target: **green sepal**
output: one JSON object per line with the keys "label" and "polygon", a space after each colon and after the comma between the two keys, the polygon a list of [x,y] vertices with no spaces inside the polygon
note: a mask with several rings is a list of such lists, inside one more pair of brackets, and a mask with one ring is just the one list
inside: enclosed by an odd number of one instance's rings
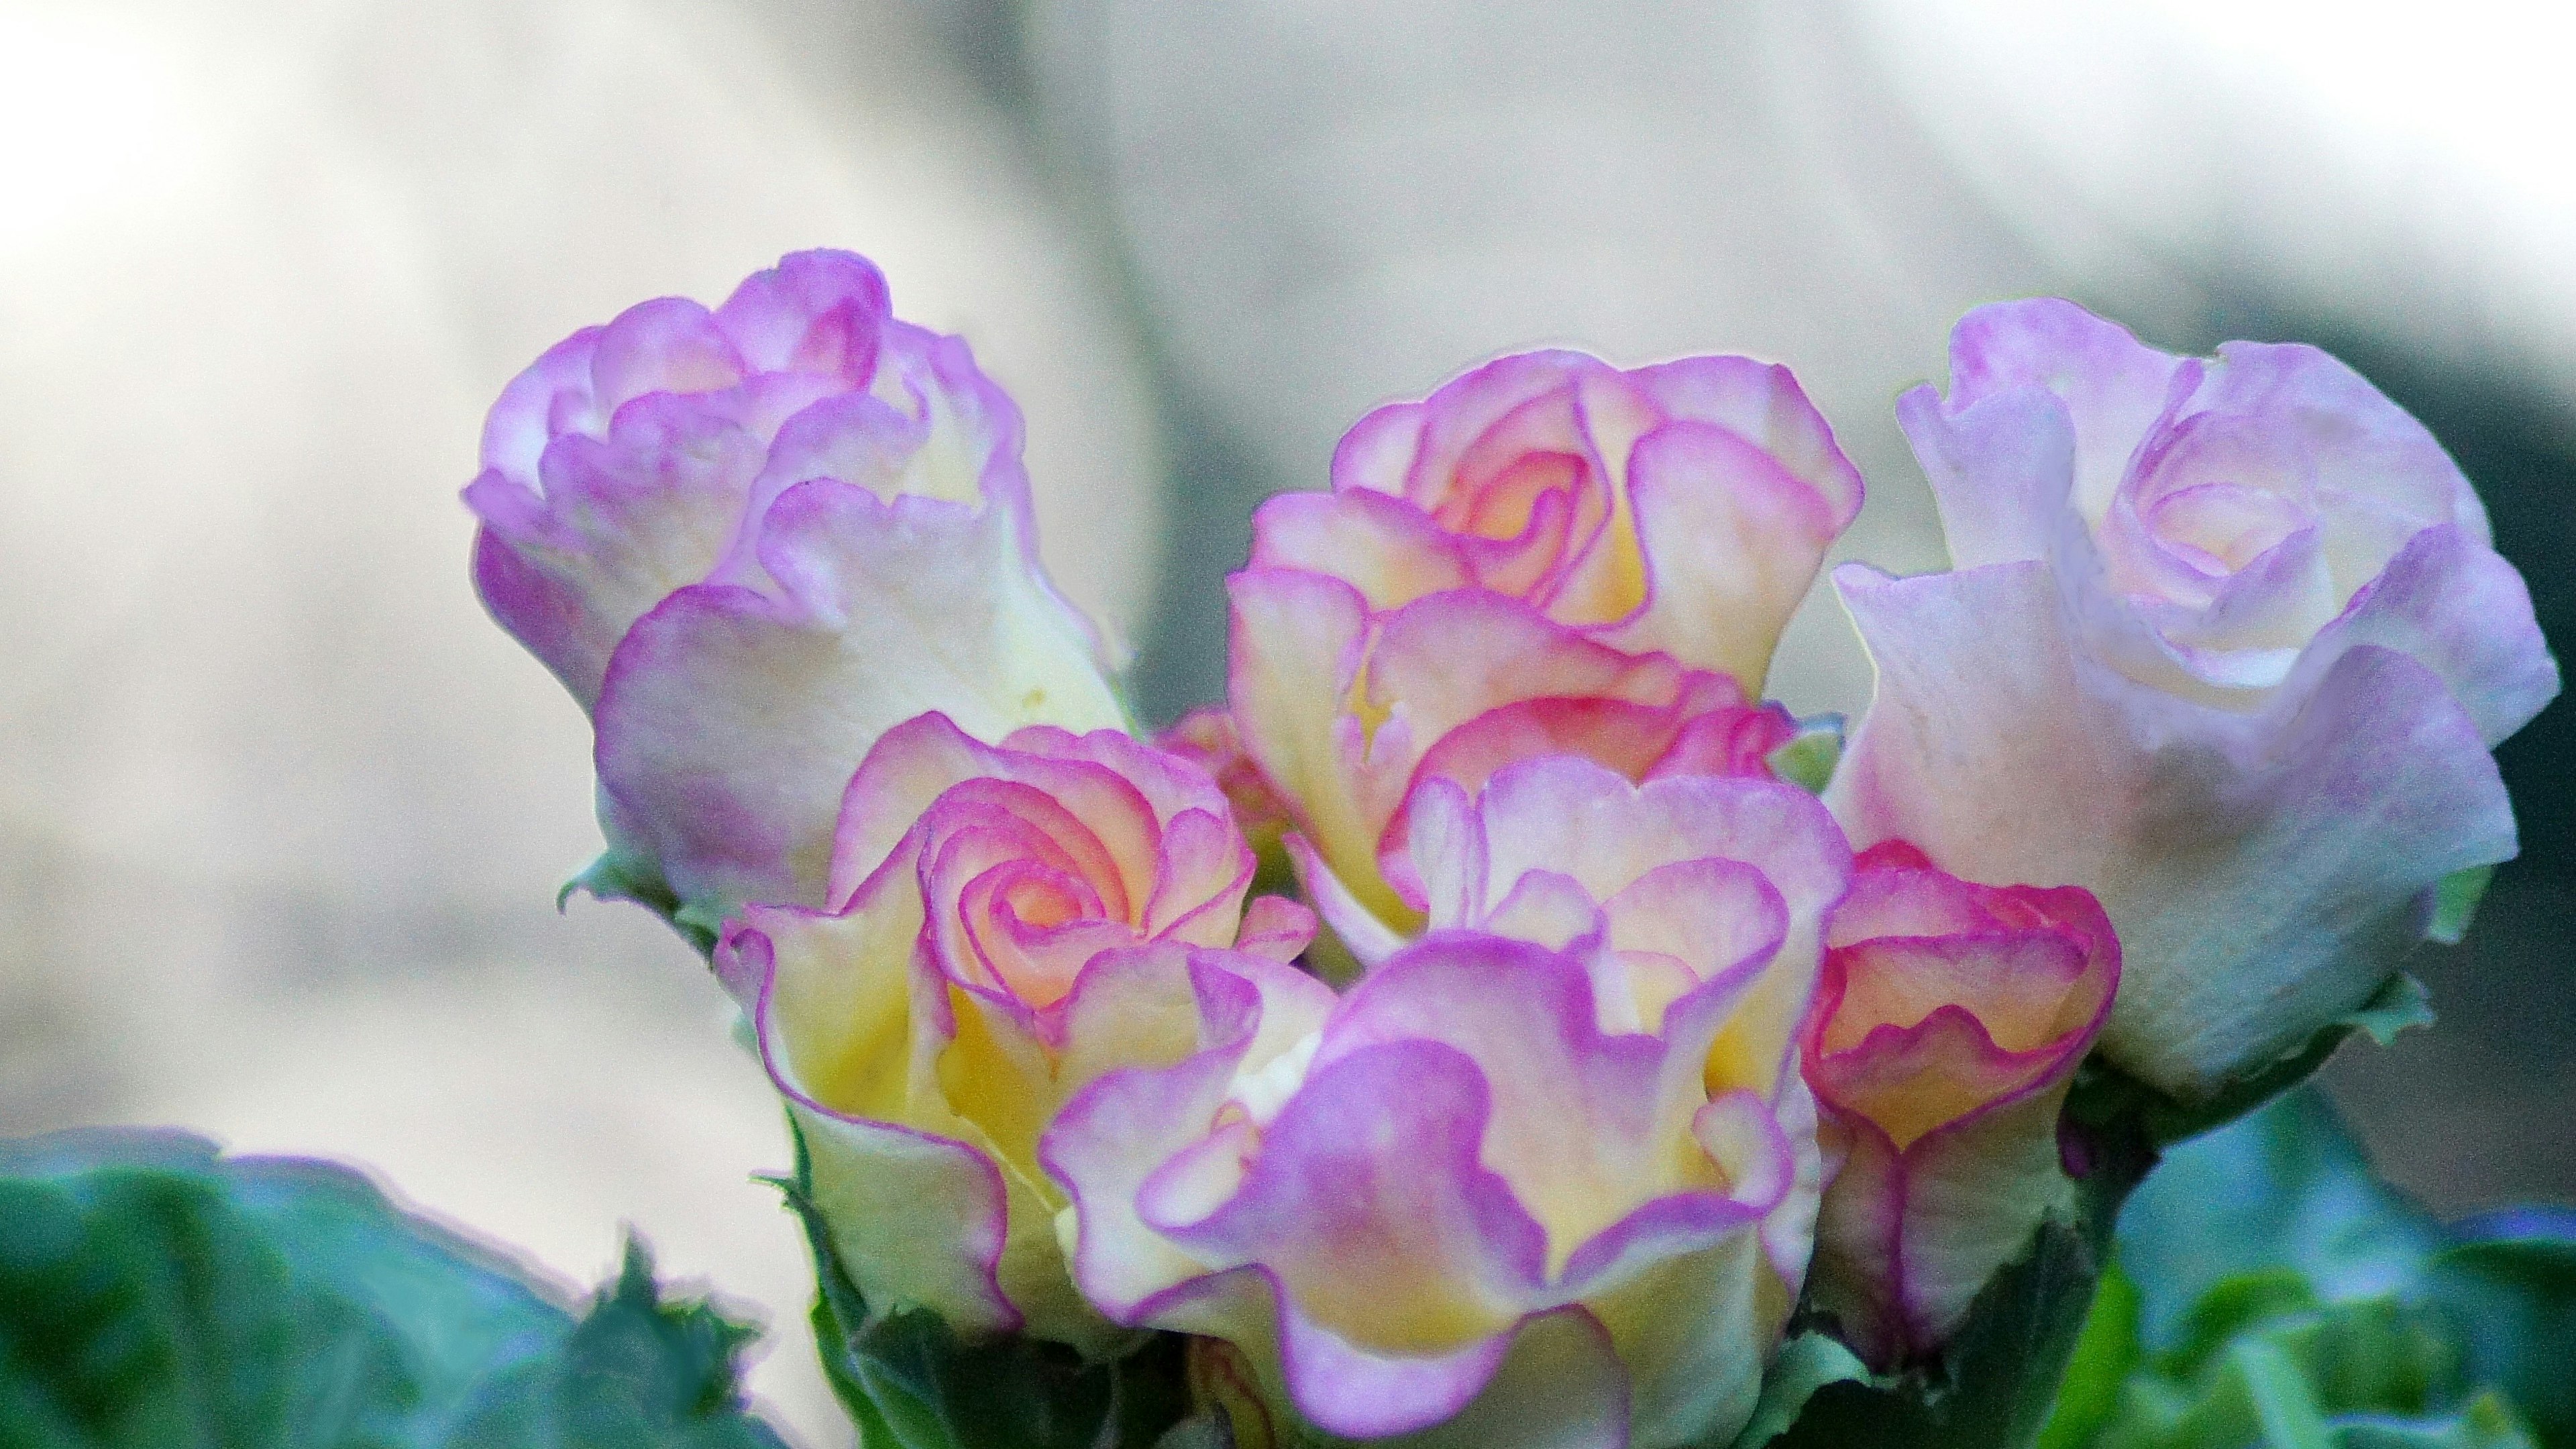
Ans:
{"label": "green sepal", "polygon": [[2409,973],[2394,973],[2360,1006],[2320,1028],[2303,1045],[2227,1083],[2211,1097],[2195,1101],[2179,1100],[2121,1071],[2097,1053],[2080,1068],[2067,1108],[2077,1119],[2095,1125],[2133,1116],[2158,1146],[2174,1145],[2231,1123],[2305,1082],[2357,1031],[2384,1047],[2405,1030],[2431,1024],[2435,1017],[2425,987]]}
{"label": "green sepal", "polygon": [[1829,713],[1798,720],[1798,731],[1790,741],[1772,750],[1765,760],[1776,778],[1798,785],[1812,793],[1822,795],[1836,770],[1845,746],[1846,724],[1842,715]]}
{"label": "green sepal", "polygon": [[1849,1382],[1868,1384],[1872,1378],[1865,1364],[1836,1338],[1811,1328],[1792,1336],[1784,1343],[1767,1369],[1753,1416],[1732,1443],[1733,1449],[1761,1449],[1786,1433],[1818,1391],[1830,1384]]}
{"label": "green sepal", "polygon": [[772,1180],[804,1228],[819,1284],[812,1320],[826,1375],[870,1449],[1148,1449],[1189,1412],[1180,1337],[1164,1333],[1147,1336],[1137,1351],[1112,1363],[1085,1362],[1071,1347],[1013,1335],[968,1339],[957,1334],[934,1311],[909,1305],[874,1311],[840,1262],[826,1220],[810,1194],[810,1159],[798,1133],[794,1177]]}
{"label": "green sepal", "polygon": [[2435,886],[2432,916],[2425,930],[2426,938],[2444,945],[2457,945],[2461,943],[2494,876],[2496,867],[2490,864],[2466,868],[2443,877]]}
{"label": "green sepal", "polygon": [[739,1408],[733,1359],[748,1332],[699,1305],[659,1306],[640,1247],[616,1286],[580,1321],[506,1257],[398,1209],[356,1171],[304,1159],[222,1159],[211,1143],[171,1131],[85,1131],[0,1145],[0,1443],[9,1449],[363,1445],[394,1449],[536,1449],[578,1444],[683,1449],[778,1445],[776,1435]]}
{"label": "green sepal", "polygon": [[724,918],[722,914],[682,901],[653,863],[611,847],[557,889],[556,904],[560,911],[577,890],[603,901],[628,901],[647,908],[685,938],[701,956],[711,956]]}

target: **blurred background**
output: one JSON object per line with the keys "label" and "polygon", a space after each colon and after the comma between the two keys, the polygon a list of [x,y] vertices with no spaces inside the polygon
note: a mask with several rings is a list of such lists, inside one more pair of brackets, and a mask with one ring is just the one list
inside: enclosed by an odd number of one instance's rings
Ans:
{"label": "blurred background", "polygon": [[[1872,485],[1843,551],[1903,572],[1942,565],[1928,495],[1892,420],[1897,392],[1942,374],[1948,324],[1982,300],[2069,294],[2178,349],[2241,336],[2322,342],[2419,413],[2475,478],[2554,638],[2576,636],[2576,92],[2563,83],[2576,20],[2554,4],[2151,0],[2121,6],[1979,0],[1268,0],[447,0],[0,0],[0,1135],[119,1120],[185,1124],[246,1150],[319,1152],[368,1162],[411,1201],[506,1240],[568,1284],[607,1270],[621,1219],[774,1329],[755,1390],[814,1449],[848,1442],[805,1340],[803,1248],[755,1172],[785,1166],[775,1105],[695,957],[641,912],[550,898],[594,849],[585,722],[548,676],[480,616],[465,579],[467,481],[482,408],[543,347],[648,295],[719,296],[787,249],[845,245],[883,263],[904,316],[964,334],[1027,411],[1047,559],[1070,592],[1137,648],[1140,697],[1158,719],[1219,691],[1222,575],[1244,556],[1250,504],[1273,489],[1321,486],[1332,441],[1362,411],[1500,350],[1566,342],[1630,363],[1691,351],[1743,351],[1793,363]],[[2562,701],[2503,750],[2525,835],[2465,946],[2421,956],[2443,1025],[2336,1061],[2327,1080],[2395,1179],[2445,1214],[2521,1198],[2576,1202],[2576,718]],[[1868,665],[1824,590],[1795,624],[1774,688],[1800,711],[1862,707]]]}

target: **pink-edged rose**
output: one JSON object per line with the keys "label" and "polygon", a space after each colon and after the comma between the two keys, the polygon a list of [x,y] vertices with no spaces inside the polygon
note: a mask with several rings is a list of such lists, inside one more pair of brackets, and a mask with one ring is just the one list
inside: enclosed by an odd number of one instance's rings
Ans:
{"label": "pink-edged rose", "polygon": [[1877,664],[1878,692],[1828,796],[1858,844],[1902,837],[1967,878],[2082,885],[2096,894],[2120,933],[2128,968],[2103,1046],[2120,1066],[2176,1097],[2196,1100],[2281,1056],[2374,996],[2427,925],[2432,887],[2447,874],[2511,857],[2515,825],[2489,751],[2553,697],[2559,684],[2519,575],[2491,549],[2486,516],[2468,482],[2423,427],[2338,361],[2309,346],[2228,343],[2211,359],[2166,355],[2067,302],[2031,300],[1973,311],[1953,333],[1950,392],[1911,392],[1899,412],[1934,487],[1956,571],[1900,580],[1848,565],[1836,580]]}
{"label": "pink-edged rose", "polygon": [[1107,1076],[1066,1109],[1042,1150],[1077,1202],[1076,1279],[1112,1319],[1221,1337],[1239,1348],[1285,1416],[1344,1436],[1477,1446],[1722,1443],[1742,1424],[1811,1254],[1821,1172],[1812,1106],[1790,1059],[1819,960],[1821,919],[1847,885],[1850,852],[1820,802],[1795,786],[1739,778],[1679,777],[1639,785],[1589,760],[1557,755],[1507,766],[1474,795],[1442,778],[1417,797],[1410,849],[1429,903],[1428,934],[1381,957],[1341,1004],[1318,996],[1291,1027],[1246,1021],[1182,1066]]}
{"label": "pink-edged rose", "polygon": [[1503,763],[1547,753],[1585,754],[1635,779],[1672,772],[1767,773],[1766,755],[1790,738],[1792,722],[1757,698],[1772,648],[1832,540],[1858,511],[1861,481],[1786,370],[1740,358],[1698,357],[1624,372],[1583,354],[1547,352],[1503,358],[1449,383],[1426,400],[1382,407],[1354,427],[1335,454],[1331,492],[1280,495],[1261,506],[1250,565],[1233,578],[1230,698],[1245,750],[1285,801],[1316,856],[1386,926],[1408,932],[1422,920],[1418,883],[1405,878],[1405,801],[1424,778],[1447,777],[1472,790]]}
{"label": "pink-edged rose", "polygon": [[1838,1316],[1848,1341],[1881,1369],[1939,1348],[1990,1276],[2022,1253],[2044,1215],[2071,1206],[2071,1184],[2061,1164],[2057,1121],[2074,1072],[2107,1019],[2121,976],[2121,950],[2097,902],[2083,889],[1980,886],[1945,874],[1905,842],[1886,842],[1862,854],[1848,894],[1831,915],[1822,979],[1801,1041],[1802,1069],[1819,1102],[1827,1146],[1842,1162],[1824,1198],[1814,1270],[1816,1302]]}
{"label": "pink-edged rose", "polygon": [[1218,1337],[1236,1346],[1281,1417],[1340,1437],[1492,1449],[1578,1444],[1659,1449],[1728,1439],[1746,1419],[1795,1294],[1765,1251],[1765,1221],[1796,1201],[1797,1145],[1761,1093],[1705,1081],[1710,1046],[1750,981],[1728,974],[1672,1002],[1658,1033],[1606,1027],[1586,961],[1527,942],[1466,933],[1435,933],[1388,962],[1337,1004],[1328,994],[1214,1006],[1202,1034],[1209,1048],[1173,1066],[1108,1073],[1075,1098],[1044,1137],[1043,1158],[1074,1199],[1072,1266],[1083,1291],[1112,1321]]}
{"label": "pink-edged rose", "polygon": [[[1428,932],[1483,932],[1581,952],[1594,973],[1605,1020],[1627,1030],[1654,1030],[1671,1003],[1723,974],[1741,974],[1749,984],[1716,1048],[1713,1074],[1772,1095],[1794,1081],[1795,1037],[1820,969],[1823,918],[1845,891],[1852,853],[1828,811],[1804,789],[1771,780],[1684,774],[1633,784],[1618,772],[1577,756],[1547,756],[1506,766],[1474,794],[1446,778],[1426,781],[1411,806],[1410,873],[1423,884]],[[1372,969],[1404,945],[1317,871],[1316,907]]]}
{"label": "pink-edged rose", "polygon": [[1091,729],[1120,722],[1092,627],[1052,589],[1039,566],[1017,408],[976,366],[964,343],[894,319],[879,270],[849,252],[794,254],[748,278],[714,311],[681,297],[645,302],[554,347],[506,387],[485,424],[481,473],[464,494],[479,519],[474,582],[492,615],[547,665],[595,718],[608,860],[592,881],[608,890],[659,881],[704,928],[746,900],[819,901],[839,789],[879,732],[932,708],[989,737],[1032,722]]}
{"label": "pink-edged rose", "polygon": [[827,909],[756,904],[726,926],[715,956],[720,975],[751,1012],[761,1052],[807,1146],[813,1191],[843,1260],[875,1311],[922,1304],[965,1332],[1019,1330],[1101,1351],[1116,1337],[1069,1284],[1053,1221],[1067,1199],[1037,1166],[1037,1140],[1061,1104],[1106,1071],[1172,1065],[1197,1054],[1207,998],[1323,988],[1288,964],[1312,934],[1312,916],[1279,897],[1243,901],[1255,865],[1214,782],[1194,766],[1118,733],[1026,728],[989,747],[933,713],[886,732],[850,782],[836,831]]}

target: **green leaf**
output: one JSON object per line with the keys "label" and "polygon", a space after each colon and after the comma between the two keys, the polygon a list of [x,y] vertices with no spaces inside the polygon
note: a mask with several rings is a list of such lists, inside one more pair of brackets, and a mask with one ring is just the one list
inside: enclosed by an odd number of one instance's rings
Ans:
{"label": "green leaf", "polygon": [[2407,1418],[2354,1415],[2339,1419],[2336,1428],[2337,1449],[2528,1449],[2535,1442],[2499,1394],[2489,1392],[2478,1395],[2457,1413]]}
{"label": "green leaf", "polygon": [[[221,1159],[211,1144],[175,1132],[78,1132],[0,1145],[0,1447],[382,1446],[386,1449],[512,1445],[773,1446],[777,1438],[736,1406],[731,1358],[744,1332],[695,1307],[676,1311],[672,1350],[659,1358],[598,1351],[630,1340],[629,1318],[652,1301],[649,1270],[635,1257],[617,1294],[580,1323],[503,1257],[396,1208],[360,1174],[325,1163],[284,1159]],[[493,1414],[494,1395],[549,1377],[577,1422],[613,1425],[603,1433],[530,1439]],[[591,1408],[612,1398],[671,1413],[601,1417]]]}
{"label": "green leaf", "polygon": [[2210,1335],[2140,1367],[2124,1388],[2119,1414],[2091,1441],[2101,1449],[2329,1449],[2358,1441],[2376,1444],[2530,1443],[2499,1399],[2472,1394],[2457,1345],[2439,1315],[2391,1297],[2321,1305],[2278,1272],[2224,1282],[2194,1311],[2195,1322]]}
{"label": "green leaf", "polygon": [[2081,1449],[2116,1415],[2124,1385],[2140,1360],[2139,1324],[2140,1294],[2115,1257],[2104,1272],[2039,1442],[2039,1449]]}
{"label": "green leaf", "polygon": [[2141,1336],[2151,1348],[2171,1349],[2194,1307],[2225,1278],[2280,1269],[2293,1271],[2323,1300],[2357,1299],[2395,1291],[2414,1277],[2425,1258],[2444,1243],[2442,1230],[2426,1213],[2380,1181],[2324,1095],[2310,1087],[2292,1093],[2230,1127],[2169,1149],[2161,1165],[2130,1198],[2119,1227],[2119,1256],[2141,1293]]}
{"label": "green leaf", "polygon": [[481,1386],[457,1430],[444,1441],[452,1449],[568,1449],[613,1445],[661,1446],[665,1449],[774,1449],[780,1442],[767,1426],[742,1412],[734,1374],[735,1358],[757,1331],[722,1315],[703,1301],[661,1302],[647,1247],[630,1237],[620,1278],[600,1290],[588,1312],[553,1352],[520,1360]]}
{"label": "green leaf", "polygon": [[2435,887],[2434,911],[2425,933],[2428,939],[2447,945],[2457,945],[2463,940],[2483,897],[2492,881],[2496,867],[2491,864],[2467,868],[2444,876]]}
{"label": "green leaf", "polygon": [[2563,1239],[2473,1242],[2445,1249],[2428,1264],[2417,1296],[2448,1316],[2463,1344],[2472,1377],[2502,1390],[2548,1449],[2576,1449],[2576,1243]]}
{"label": "green leaf", "polygon": [[[2322,1095],[2312,1088],[2295,1091],[2236,1124],[2175,1148],[2130,1200],[2118,1232],[2120,1260],[2139,1288],[2139,1356],[2117,1394],[2116,1410],[2079,1435],[2072,1374],[2061,1414],[2073,1426],[2050,1449],[2228,1449],[2233,1446],[2399,1449],[2576,1449],[2576,1243],[2550,1236],[2463,1243],[2379,1179]],[[2555,1220],[2525,1213],[2512,1221],[2548,1233]]]}
{"label": "green leaf", "polygon": [[2241,1382],[2260,1431],[2260,1442],[2270,1449],[2332,1449],[2331,1433],[2302,1368],[2274,1343],[2258,1339],[2234,1344],[2228,1355],[2228,1367]]}
{"label": "green leaf", "polygon": [[795,1178],[776,1182],[805,1229],[819,1281],[813,1321],[827,1375],[871,1449],[1123,1449],[1152,1445],[1189,1412],[1179,1336],[1152,1334],[1138,1351],[1114,1363],[1088,1363],[1067,1346],[1014,1336],[964,1340],[933,1312],[913,1306],[872,1311],[837,1257],[827,1225],[809,1192],[807,1156],[799,1136]]}

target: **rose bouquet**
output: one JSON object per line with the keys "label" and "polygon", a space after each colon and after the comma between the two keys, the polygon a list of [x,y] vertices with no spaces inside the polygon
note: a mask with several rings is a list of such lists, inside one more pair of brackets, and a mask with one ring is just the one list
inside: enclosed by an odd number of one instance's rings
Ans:
{"label": "rose bouquet", "polygon": [[[1863,500],[1863,481],[1787,368],[1715,355],[1626,370],[1574,352],[1511,355],[1359,420],[1333,456],[1329,490],[1271,498],[1230,591],[1228,698],[1153,736],[1127,714],[1108,649],[1042,571],[1016,409],[960,342],[899,321],[865,259],[816,251],[752,276],[721,306],[649,301],[550,350],[503,392],[484,434],[473,579],[486,606],[592,716],[605,853],[570,886],[654,909],[706,953],[794,1127],[785,1196],[810,1235],[825,1365],[870,1447],[1333,1445],[1755,1449],[1764,1444],[2568,1444],[2576,1422],[2547,1346],[2576,1344],[2576,1249],[2545,1235],[2467,1245],[2375,1195],[2367,1222],[2413,1254],[2359,1298],[2283,1271],[2324,1260],[2225,1225],[2228,1196],[2352,1216],[2352,1173],[2228,1185],[2216,1158],[2265,1133],[2332,1141],[2298,1084],[2346,1036],[2423,1019],[2403,958],[2428,935],[2455,939],[2485,872],[2516,850],[2493,750],[2559,688],[2520,576],[2493,551],[2477,494],[2425,429],[2317,349],[2232,343],[2215,358],[2171,357],[2062,301],[1983,307],[1954,333],[1948,391],[1908,394],[1898,413],[1933,484],[1954,570],[1901,580],[1849,563],[1833,579],[1878,671],[1859,722],[1797,718],[1762,694],[1779,636]],[[2113,1239],[2132,1190],[2197,1174],[2149,1233]],[[2244,1250],[2227,1275],[2175,1248],[2213,1235]]]}

